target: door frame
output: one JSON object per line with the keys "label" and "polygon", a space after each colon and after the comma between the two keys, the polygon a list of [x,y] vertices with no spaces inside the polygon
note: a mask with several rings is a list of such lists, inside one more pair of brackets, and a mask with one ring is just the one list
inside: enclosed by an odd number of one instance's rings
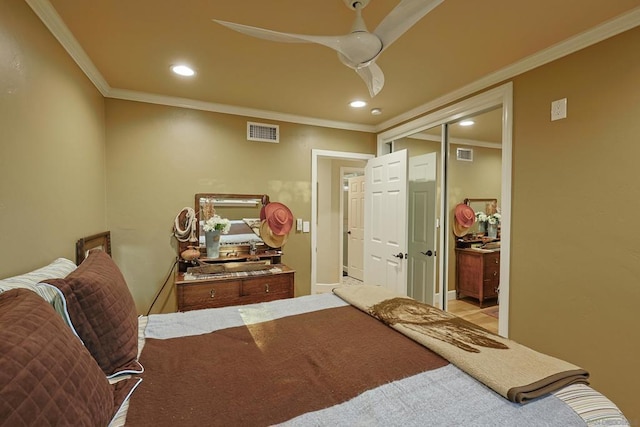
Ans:
{"label": "door frame", "polygon": [[[331,159],[361,161],[365,161],[377,157],[373,154],[335,151],[316,149],[312,149],[311,180],[311,274],[311,294],[317,293],[317,236],[318,214],[318,205],[317,201],[318,193],[318,162],[321,160]],[[339,260],[340,267],[342,264],[342,256]],[[342,233],[342,227],[341,226],[339,232]],[[340,240],[343,237],[340,233]],[[342,204],[342,196],[340,199]]]}
{"label": "door frame", "polygon": [[[509,82],[502,85],[461,101],[439,110],[378,134],[377,139],[377,156],[393,151],[393,141],[420,131],[454,122],[464,117],[497,107],[502,107],[502,180],[501,207],[502,211],[501,230],[500,294],[499,315],[499,334],[508,338],[509,328],[509,292],[511,236],[512,150],[513,106],[513,83]],[[441,143],[441,163],[440,168],[441,196],[439,237],[440,269],[438,284],[443,295],[447,295],[445,287],[448,261],[447,257],[449,241],[448,237],[448,191],[447,187],[448,141],[442,134]],[[442,297],[445,310],[446,308],[446,297]]]}

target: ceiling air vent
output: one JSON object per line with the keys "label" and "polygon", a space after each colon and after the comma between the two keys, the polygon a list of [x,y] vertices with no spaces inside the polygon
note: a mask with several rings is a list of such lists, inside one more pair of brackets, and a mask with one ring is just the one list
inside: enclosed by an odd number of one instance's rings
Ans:
{"label": "ceiling air vent", "polygon": [[473,149],[465,148],[457,148],[456,151],[456,156],[457,160],[464,161],[468,161],[472,162],[473,160]]}
{"label": "ceiling air vent", "polygon": [[247,122],[247,139],[250,141],[257,141],[264,142],[279,143],[279,125],[274,125],[251,122]]}

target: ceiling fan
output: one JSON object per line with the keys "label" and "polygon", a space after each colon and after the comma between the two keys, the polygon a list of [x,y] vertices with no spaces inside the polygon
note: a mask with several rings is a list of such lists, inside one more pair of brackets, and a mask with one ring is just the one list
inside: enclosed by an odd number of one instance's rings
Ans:
{"label": "ceiling fan", "polygon": [[325,36],[305,35],[285,33],[218,20],[213,21],[237,31],[252,36],[272,41],[296,43],[315,43],[323,45],[337,51],[340,61],[357,72],[366,84],[372,98],[380,92],[384,84],[384,74],[380,68],[375,62],[381,53],[424,16],[445,0],[402,0],[380,23],[372,34],[368,31],[361,15],[362,9],[367,6],[370,0],[343,0],[346,5],[356,13],[356,17],[349,34],[334,36]]}

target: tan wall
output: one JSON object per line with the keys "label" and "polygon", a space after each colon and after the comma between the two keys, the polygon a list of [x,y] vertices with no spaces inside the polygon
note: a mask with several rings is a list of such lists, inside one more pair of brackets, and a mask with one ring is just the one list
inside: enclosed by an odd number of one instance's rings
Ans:
{"label": "tan wall", "polygon": [[[202,192],[268,194],[272,200],[287,204],[296,218],[311,219],[311,149],[375,153],[375,138],[372,134],[285,123],[280,123],[280,144],[253,142],[246,141],[246,117],[109,99],[106,103],[107,143],[107,192],[108,224],[114,240],[114,257],[128,282],[139,310],[145,312],[168,275],[176,254],[176,243],[171,230],[175,216],[184,207],[193,205],[194,194]],[[310,294],[310,234],[293,231],[284,248],[283,262],[296,270],[296,295]],[[175,297],[163,294],[159,301],[169,300],[165,310],[174,308]]]}
{"label": "tan wall", "polygon": [[103,231],[106,225],[105,202],[104,101],[100,94],[46,29],[23,0],[7,0],[0,3],[0,234],[2,241],[0,248],[0,277],[19,274],[46,264],[59,257],[65,257],[75,261],[75,243],[78,238]]}
{"label": "tan wall", "polygon": [[[332,166],[332,159],[319,159],[317,173],[317,225],[318,229],[331,229],[332,225]],[[318,233],[317,240],[316,264],[317,262],[316,283],[327,284],[336,283],[336,273],[333,268],[331,244],[331,233]]]}
{"label": "tan wall", "polygon": [[[512,338],[539,350],[568,360],[589,370],[594,388],[603,392],[622,408],[634,425],[640,425],[640,409],[636,387],[640,380],[640,372],[636,369],[640,347],[640,252],[636,227],[640,210],[640,186],[638,180],[638,159],[640,155],[640,57],[637,53],[640,42],[640,27],[518,77],[514,81],[513,232],[511,268],[510,331]],[[568,119],[550,122],[551,101],[568,97]]]}

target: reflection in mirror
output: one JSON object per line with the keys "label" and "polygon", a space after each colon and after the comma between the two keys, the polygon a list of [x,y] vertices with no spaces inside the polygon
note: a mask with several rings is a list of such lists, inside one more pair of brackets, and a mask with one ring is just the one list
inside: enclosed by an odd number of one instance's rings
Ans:
{"label": "reflection in mirror", "polygon": [[436,230],[437,207],[440,202],[439,180],[437,171],[438,167],[438,160],[441,156],[441,125],[431,129],[424,130],[394,141],[394,151],[407,149],[408,153],[408,249],[407,254],[409,267],[407,271],[407,295],[427,304],[438,305],[438,300],[436,295],[440,292],[437,279],[439,268],[435,255],[438,244],[438,238]]}
{"label": "reflection in mirror", "polygon": [[463,202],[472,208],[476,215],[476,222],[470,230],[468,235],[472,236],[479,235],[487,235],[488,231],[486,221],[484,225],[479,216],[484,216],[483,219],[494,214],[498,213],[498,201],[494,198],[467,198]]}
{"label": "reflection in mirror", "polygon": [[215,214],[223,218],[230,219],[231,227],[227,234],[222,234],[220,240],[220,256],[231,253],[244,252],[249,252],[250,248],[260,251],[267,247],[259,236],[260,218],[260,212],[263,206],[269,202],[269,195],[229,194],[198,193],[195,197],[195,208],[198,220],[199,247],[205,247],[205,237],[203,227],[204,221]]}
{"label": "reflection in mirror", "polygon": [[[461,202],[468,204],[476,214],[483,213],[488,216],[498,211],[502,193],[502,107],[491,110],[477,113],[472,116],[463,117],[447,125],[449,146],[448,159],[448,183],[449,189],[448,206],[452,216],[448,220],[453,221],[452,207]],[[447,310],[478,325],[495,333],[499,332],[497,315],[499,308],[497,297],[500,283],[500,246],[498,225],[489,227],[488,221],[483,223],[476,221],[463,238],[455,238],[451,232],[448,236],[456,240],[448,245],[449,258],[446,290],[456,292],[456,299],[446,302]],[[483,302],[489,298],[494,305],[489,308],[483,308]],[[469,263],[471,259],[483,261],[473,267]],[[471,248],[477,248],[487,252],[469,252]]]}

